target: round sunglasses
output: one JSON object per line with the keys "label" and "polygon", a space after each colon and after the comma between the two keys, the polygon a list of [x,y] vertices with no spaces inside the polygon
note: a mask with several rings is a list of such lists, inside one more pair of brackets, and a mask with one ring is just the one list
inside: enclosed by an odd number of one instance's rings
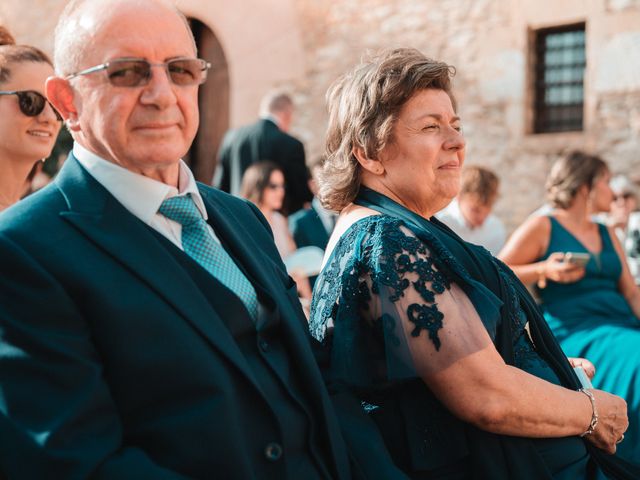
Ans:
{"label": "round sunglasses", "polygon": [[18,97],[19,107],[22,113],[27,116],[32,117],[40,115],[44,109],[47,103],[50,105],[58,121],[64,120],[53,106],[43,95],[35,91],[29,90],[25,91],[0,91],[0,95],[15,95]]}

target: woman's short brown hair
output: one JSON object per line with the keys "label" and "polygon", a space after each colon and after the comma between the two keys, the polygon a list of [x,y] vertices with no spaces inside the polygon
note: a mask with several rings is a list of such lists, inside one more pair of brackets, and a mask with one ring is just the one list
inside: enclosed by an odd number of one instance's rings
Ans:
{"label": "woman's short brown hair", "polygon": [[603,159],[595,155],[591,155],[581,151],[573,151],[563,158],[556,161],[552,167],[546,182],[547,198],[554,208],[569,208],[578,192],[581,187],[586,185],[590,189],[594,186],[595,182],[604,174],[610,170]]}
{"label": "woman's short brown hair", "polygon": [[361,176],[357,160],[353,154],[354,148],[362,148],[367,157],[375,159],[388,143],[392,142],[392,132],[401,108],[416,92],[426,89],[436,89],[445,91],[449,95],[455,110],[456,106],[451,90],[451,79],[456,70],[451,66],[428,58],[416,49],[403,48],[384,51],[357,66],[334,83],[327,93],[329,120],[326,142],[326,158],[320,179],[319,197],[324,206],[338,212],[354,200],[360,188]]}
{"label": "woman's short brown hair", "polygon": [[11,71],[10,67],[14,64],[30,61],[31,62],[40,62],[47,63],[52,66],[52,62],[46,54],[36,47],[25,45],[16,45],[13,37],[6,28],[0,26],[0,84],[8,81],[11,75]]}
{"label": "woman's short brown hair", "polygon": [[283,171],[276,163],[269,161],[261,161],[250,166],[245,172],[243,176],[241,185],[240,196],[248,200],[257,205],[259,205],[262,201],[265,189],[269,186],[271,176],[274,171]]}

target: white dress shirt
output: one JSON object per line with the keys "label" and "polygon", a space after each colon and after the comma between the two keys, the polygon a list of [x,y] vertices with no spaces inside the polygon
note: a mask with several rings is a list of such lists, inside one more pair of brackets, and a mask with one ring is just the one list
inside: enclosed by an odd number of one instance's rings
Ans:
{"label": "white dress shirt", "polygon": [[506,231],[502,222],[494,214],[489,214],[482,225],[475,228],[469,225],[460,210],[457,199],[454,199],[446,208],[436,214],[437,218],[448,226],[465,241],[485,247],[493,256],[497,255],[503,246],[506,240]]}
{"label": "white dress shirt", "polygon": [[[157,212],[163,201],[174,196],[191,194],[193,201],[205,220],[208,218],[205,206],[198,189],[193,175],[184,161],[180,160],[178,188],[133,172],[114,163],[103,159],[75,142],[73,148],[73,155],[95,180],[99,182],[110,193],[133,215],[158,232],[184,251],[181,239],[182,225]],[[221,243],[209,225],[207,225],[209,232],[214,240]]]}

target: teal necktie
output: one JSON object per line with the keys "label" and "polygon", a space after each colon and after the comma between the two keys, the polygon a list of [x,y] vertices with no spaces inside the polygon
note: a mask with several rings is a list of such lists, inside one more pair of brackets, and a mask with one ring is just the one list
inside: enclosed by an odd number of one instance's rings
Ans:
{"label": "teal necktie", "polygon": [[175,196],[163,201],[158,211],[164,216],[182,225],[182,245],[185,252],[187,254],[240,298],[253,318],[257,319],[258,305],[257,296],[254,288],[222,246],[214,240],[207,228],[207,224],[192,199],[190,194],[183,196]]}

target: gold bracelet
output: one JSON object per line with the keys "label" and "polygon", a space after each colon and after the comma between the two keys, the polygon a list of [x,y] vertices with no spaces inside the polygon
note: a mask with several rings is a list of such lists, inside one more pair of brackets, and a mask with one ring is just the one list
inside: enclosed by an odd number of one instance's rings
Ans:
{"label": "gold bracelet", "polygon": [[591,391],[583,388],[577,390],[586,395],[589,399],[591,403],[592,409],[592,415],[590,423],[588,429],[584,433],[579,436],[584,438],[585,436],[593,434],[598,423],[598,419],[599,419],[596,407],[595,398]]}

